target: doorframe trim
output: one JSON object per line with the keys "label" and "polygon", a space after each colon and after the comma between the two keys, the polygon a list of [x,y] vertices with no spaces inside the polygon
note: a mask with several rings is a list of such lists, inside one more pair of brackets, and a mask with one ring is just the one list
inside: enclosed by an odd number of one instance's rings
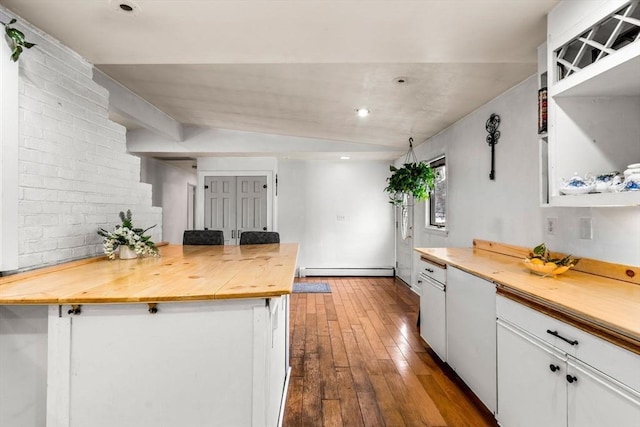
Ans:
{"label": "doorframe trim", "polygon": [[206,176],[266,176],[267,182],[267,227],[273,231],[278,231],[276,216],[277,203],[274,196],[275,180],[276,171],[270,170],[227,170],[223,171],[213,170],[197,171],[197,182],[195,208],[196,212],[196,222],[195,227],[200,230],[204,228],[204,182]]}

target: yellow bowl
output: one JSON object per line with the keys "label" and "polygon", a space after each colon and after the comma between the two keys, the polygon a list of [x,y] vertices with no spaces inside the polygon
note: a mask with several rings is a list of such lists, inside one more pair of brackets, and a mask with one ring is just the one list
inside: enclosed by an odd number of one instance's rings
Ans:
{"label": "yellow bowl", "polygon": [[545,276],[549,275],[553,275],[553,276],[561,274],[569,270],[571,266],[558,266],[554,264],[550,265],[544,264],[535,264],[530,261],[532,260],[527,258],[523,262],[524,266],[533,273]]}

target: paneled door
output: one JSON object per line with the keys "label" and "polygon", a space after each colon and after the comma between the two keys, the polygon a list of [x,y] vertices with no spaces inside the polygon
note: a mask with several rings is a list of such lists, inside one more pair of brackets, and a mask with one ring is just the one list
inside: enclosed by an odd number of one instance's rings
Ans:
{"label": "paneled door", "polygon": [[228,176],[209,176],[204,179],[205,187],[205,216],[204,229],[222,230],[224,234],[225,244],[238,244],[241,231],[264,231],[268,230],[267,217],[267,176],[244,176],[240,177]]}
{"label": "paneled door", "polygon": [[402,280],[410,286],[412,286],[413,256],[413,206],[406,203],[401,206],[396,207],[396,276]]}

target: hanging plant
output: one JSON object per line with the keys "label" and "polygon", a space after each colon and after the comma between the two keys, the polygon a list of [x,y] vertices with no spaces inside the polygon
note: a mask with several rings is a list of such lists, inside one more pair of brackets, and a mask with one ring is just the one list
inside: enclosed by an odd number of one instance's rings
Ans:
{"label": "hanging plant", "polygon": [[391,176],[387,178],[388,186],[383,190],[389,193],[390,203],[397,205],[403,205],[403,195],[412,196],[416,202],[428,199],[430,193],[433,189],[435,184],[435,173],[431,167],[425,162],[418,162],[414,163],[406,163],[400,168],[390,165]]}
{"label": "hanging plant", "polygon": [[392,165],[390,166],[391,176],[387,178],[388,186],[383,190],[389,193],[390,203],[400,206],[406,206],[408,196],[412,196],[415,201],[420,201],[428,199],[430,194],[434,187],[436,175],[434,171],[427,162],[418,162],[413,149],[413,138],[409,138],[409,150],[407,153],[404,164],[400,169]]}
{"label": "hanging plant", "polygon": [[29,49],[36,45],[36,44],[25,41],[25,35],[19,30],[10,26],[18,21],[14,18],[8,23],[0,22],[5,28],[6,37],[5,38],[9,46],[12,51],[11,55],[11,59],[13,62],[17,62],[21,53],[23,52],[24,48]]}

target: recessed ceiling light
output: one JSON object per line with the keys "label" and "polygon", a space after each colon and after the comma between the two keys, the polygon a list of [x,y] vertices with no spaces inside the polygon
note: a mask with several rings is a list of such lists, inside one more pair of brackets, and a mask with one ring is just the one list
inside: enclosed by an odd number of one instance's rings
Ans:
{"label": "recessed ceiling light", "polygon": [[110,2],[112,6],[117,12],[122,13],[128,15],[136,15],[140,11],[140,7],[136,3],[131,0],[111,0]]}
{"label": "recessed ceiling light", "polygon": [[348,156],[341,156],[340,159],[343,160],[348,160],[351,158]]}
{"label": "recessed ceiling light", "polygon": [[366,108],[359,108],[355,110],[358,116],[361,117],[366,117],[370,114],[370,110]]}

